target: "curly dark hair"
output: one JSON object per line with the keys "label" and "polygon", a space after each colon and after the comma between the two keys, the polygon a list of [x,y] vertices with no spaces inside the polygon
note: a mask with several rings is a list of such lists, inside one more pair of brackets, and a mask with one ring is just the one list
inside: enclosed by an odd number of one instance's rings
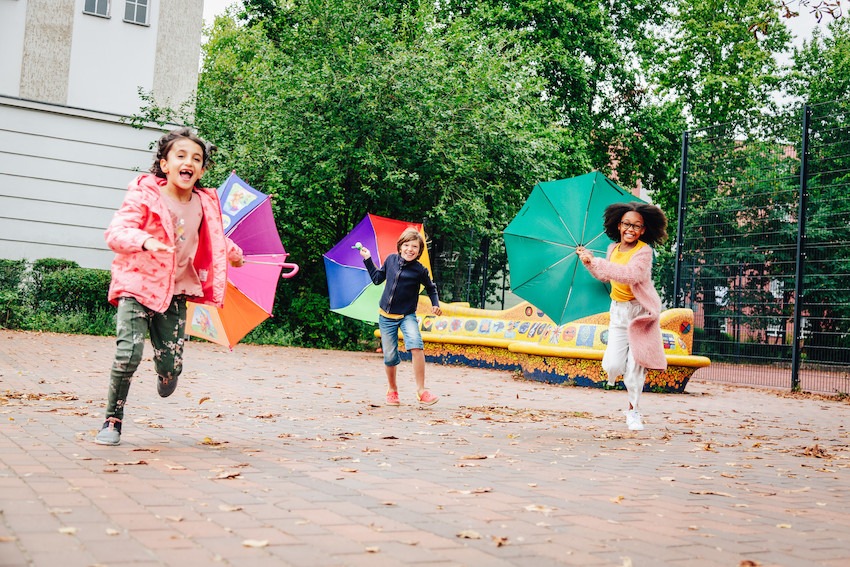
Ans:
{"label": "curly dark hair", "polygon": [[[161,168],[160,163],[161,159],[166,159],[169,152],[176,141],[182,139],[187,139],[197,144],[201,147],[203,156],[203,168],[206,169],[211,165],[211,156],[217,150],[216,146],[203,140],[188,127],[182,127],[174,130],[162,136],[157,143],[157,149],[154,161],[149,171],[159,178],[167,178]],[[200,188],[200,179],[196,182],[196,186]]]}
{"label": "curly dark hair", "polygon": [[606,235],[615,242],[620,242],[619,224],[625,214],[632,211],[641,215],[645,228],[644,234],[639,239],[653,246],[665,242],[668,236],[666,231],[668,222],[665,214],[658,206],[640,202],[627,202],[625,203],[616,203],[609,206],[605,210],[603,223]]}

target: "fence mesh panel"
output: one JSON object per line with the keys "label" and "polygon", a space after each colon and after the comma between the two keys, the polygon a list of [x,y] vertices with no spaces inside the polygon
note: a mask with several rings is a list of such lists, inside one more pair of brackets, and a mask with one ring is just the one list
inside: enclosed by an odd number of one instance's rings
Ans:
{"label": "fence mesh panel", "polygon": [[[700,370],[694,378],[768,386],[793,387],[795,348],[801,362],[797,376],[802,390],[833,393],[850,391],[850,257],[847,246],[850,212],[846,194],[850,180],[850,144],[846,104],[832,103],[809,108],[807,145],[803,143],[803,113],[775,118],[744,130],[735,124],[719,125],[689,133],[685,138],[686,166],[677,273],[677,304],[695,310],[695,353],[711,357],[712,367]],[[799,293],[800,307],[799,340],[795,340],[795,305]],[[805,195],[802,220],[800,214],[801,195]],[[800,172],[808,164],[805,176]]]}

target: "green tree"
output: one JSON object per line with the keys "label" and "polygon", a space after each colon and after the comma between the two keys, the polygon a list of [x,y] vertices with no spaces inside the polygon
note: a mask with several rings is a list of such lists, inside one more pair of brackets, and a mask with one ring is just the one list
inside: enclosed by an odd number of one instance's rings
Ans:
{"label": "green tree", "polygon": [[[232,169],[272,196],[280,231],[292,259],[302,265],[301,275],[285,283],[279,307],[292,324],[301,325],[292,300],[327,296],[321,256],[368,212],[413,221],[425,221],[435,258],[466,248],[471,230],[494,238],[521,205],[533,182],[557,175],[560,171],[587,167],[583,144],[557,125],[557,115],[542,95],[544,88],[535,70],[539,52],[514,40],[515,32],[495,30],[485,35],[472,32],[464,19],[442,26],[427,6],[386,11],[386,3],[343,1],[287,4],[245,1],[245,23],[220,17],[207,41],[198,97],[197,125],[221,150],[212,178],[221,179]],[[436,274],[438,280],[449,281],[452,274]],[[452,301],[451,286],[443,298]]]}

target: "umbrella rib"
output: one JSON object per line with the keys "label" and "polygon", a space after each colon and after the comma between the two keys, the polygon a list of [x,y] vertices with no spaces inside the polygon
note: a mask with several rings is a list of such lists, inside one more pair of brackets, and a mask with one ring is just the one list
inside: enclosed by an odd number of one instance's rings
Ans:
{"label": "umbrella rib", "polygon": [[515,286],[516,287],[512,286],[512,289],[516,290],[521,288],[530,281],[537,277],[554,268],[565,261],[567,261],[575,252],[573,251],[564,256],[557,261],[547,266],[546,267],[527,279],[527,280]]}
{"label": "umbrella rib", "polygon": [[[570,303],[571,297],[573,293],[574,287],[571,283],[568,290],[567,297],[565,302],[560,316],[559,321],[563,320],[568,307]],[[578,267],[578,261],[573,268],[573,273],[569,279],[570,283],[575,281],[576,274]]]}
{"label": "umbrella rib", "polygon": [[[557,218],[560,223],[569,236],[574,242],[578,242],[570,229],[566,224],[561,214],[556,214]],[[546,191],[542,191],[543,194],[549,204],[551,208],[557,212],[558,208],[555,204],[549,197],[548,193]],[[550,242],[545,240],[542,242]],[[571,245],[574,247],[576,245]]]}

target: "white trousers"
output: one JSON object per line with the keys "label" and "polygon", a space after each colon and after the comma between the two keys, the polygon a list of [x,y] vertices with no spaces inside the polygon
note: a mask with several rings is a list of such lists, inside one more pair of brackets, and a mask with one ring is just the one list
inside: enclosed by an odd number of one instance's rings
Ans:
{"label": "white trousers", "polygon": [[622,375],[628,394],[629,401],[633,409],[637,410],[640,397],[645,383],[646,369],[635,362],[628,341],[628,327],[632,320],[647,311],[635,300],[628,302],[611,301],[610,310],[610,321],[608,331],[608,344],[601,363],[602,367],[608,376],[608,383],[613,386],[617,377]]}

